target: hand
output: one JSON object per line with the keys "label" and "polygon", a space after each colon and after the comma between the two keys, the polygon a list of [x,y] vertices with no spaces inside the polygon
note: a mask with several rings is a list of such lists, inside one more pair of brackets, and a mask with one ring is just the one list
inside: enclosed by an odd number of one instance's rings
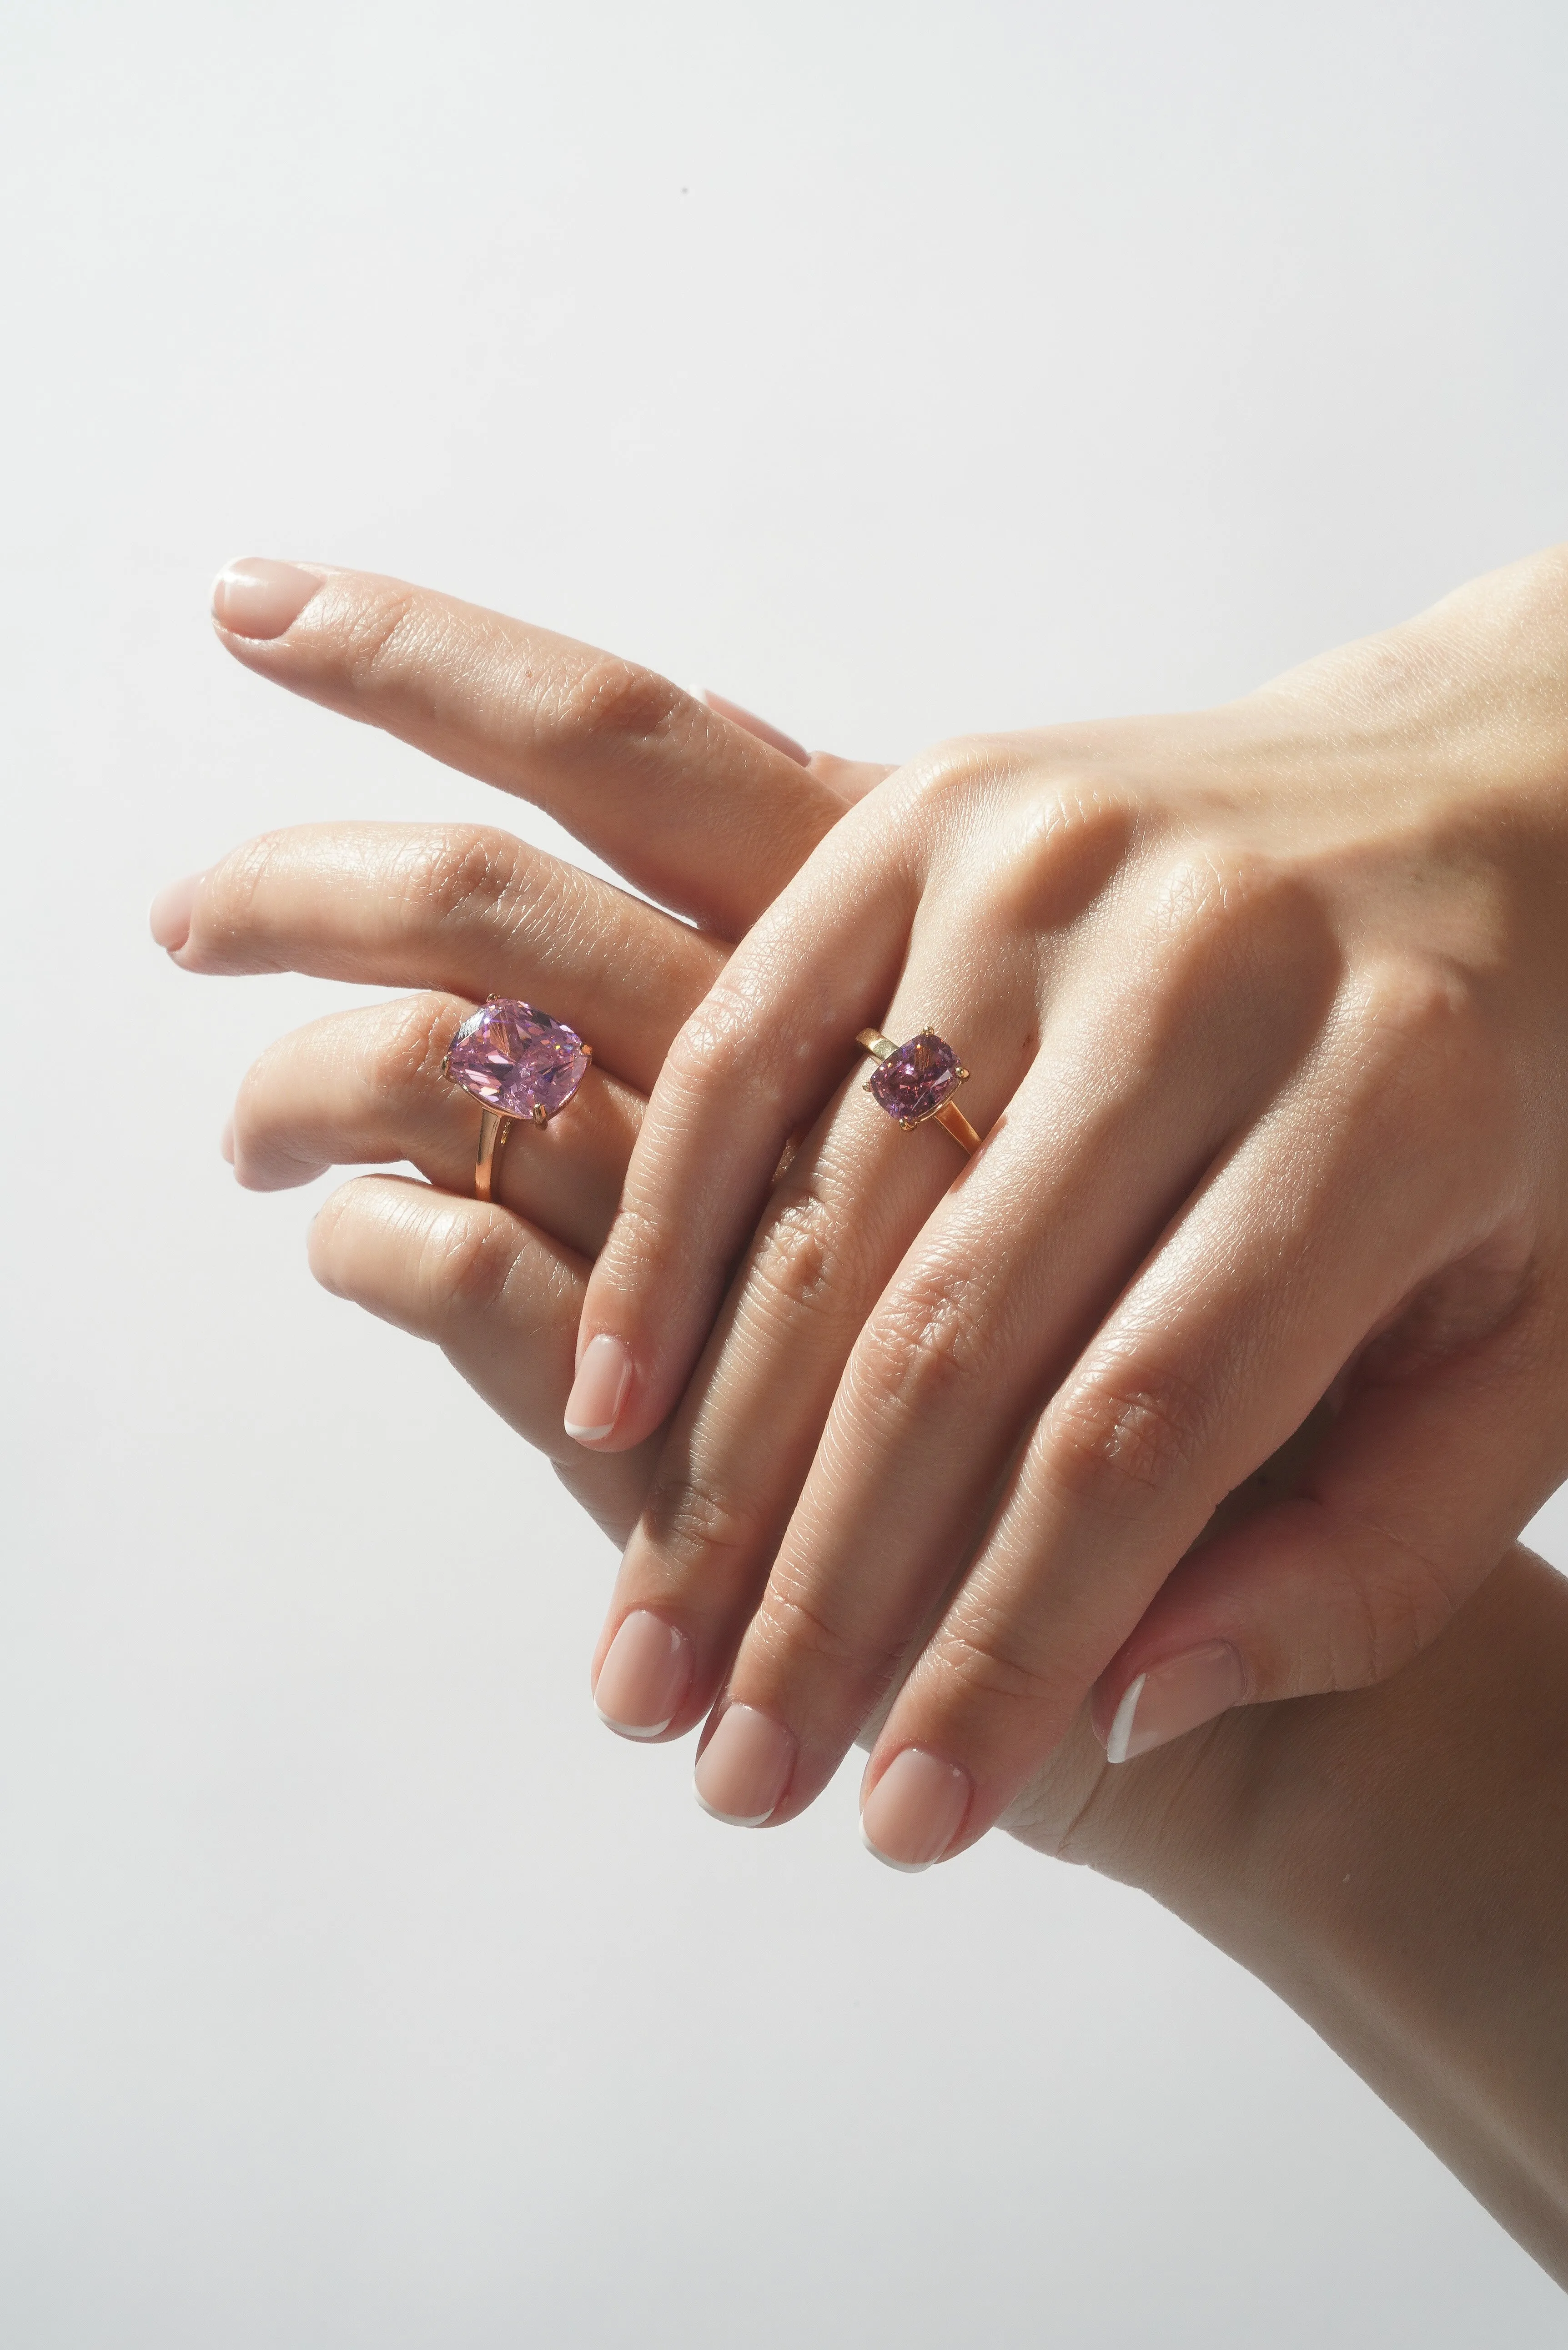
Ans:
{"label": "hand", "polygon": [[[811,1802],[916,1650],[868,1766],[866,1831],[887,1858],[920,1866],[982,1835],[1064,1737],[1096,1682],[1096,1722],[1125,1755],[1232,1705],[1373,1680],[1410,1657],[1448,1617],[1568,1467],[1563,1036],[1568,1031],[1568,561],[1558,553],[1481,582],[1403,629],[1322,660],[1219,712],[950,744],[884,782],[842,819],[738,949],[662,1068],[585,1307],[573,1420],[606,1450],[641,1443],[679,1406],[600,1644],[649,1617],[683,1647],[690,1676],[668,1734],[683,1733],[716,1701],[698,1785],[722,1816],[781,1822]],[[856,1033],[932,1025],[974,1070],[962,1104],[990,1141],[965,1167],[941,1131],[901,1132],[867,1096]],[[1328,1397],[1336,1419],[1298,1495],[1223,1533],[1173,1575],[1216,1509]],[[783,1183],[768,1194],[785,1142],[810,1127]]]}
{"label": "hand", "polygon": [[[419,986],[416,996],[314,1023],[264,1055],[243,1087],[224,1147],[243,1185],[265,1190],[307,1182],[333,1164],[410,1160],[428,1183],[379,1175],[348,1186],[328,1201],[311,1230],[311,1263],[326,1285],[443,1347],[461,1371],[555,1466],[605,1527],[624,1541],[646,1491],[648,1462],[635,1455],[596,1461],[564,1437],[562,1416],[588,1260],[607,1230],[647,1092],[673,1035],[724,962],[729,944],[850,802],[888,771],[806,752],[719,695],[697,701],[631,664],[473,607],[383,577],[252,560],[222,575],[213,594],[220,639],[258,673],[431,751],[448,764],[538,801],[634,880],[694,916],[695,929],[491,827],[354,825],[314,826],[270,836],[163,891],[153,910],[153,932],[182,969],[225,973],[290,969],[360,983]],[[474,1001],[492,992],[535,998],[571,1020],[596,1044],[598,1064],[566,1118],[514,1140],[500,1158],[499,1207],[472,1198],[478,1106],[439,1075],[446,1043]]]}
{"label": "hand", "polygon": [[[1568,1775],[1560,1698],[1568,1645],[1568,1603],[1560,1578],[1516,1554],[1414,1670],[1355,1700],[1235,1712],[1127,1771],[1109,1771],[1083,1715],[1016,1801],[1006,1824],[1028,1843],[1141,1885],[1269,1981],[1355,2064],[1556,2276],[1568,2278],[1563,2217],[1561,1873],[1539,1864],[1560,1843]],[[298,968],[364,980],[441,980],[498,956],[506,982],[597,1020],[606,1063],[625,1072],[653,1063],[725,950],[496,833],[359,826],[282,835],[164,894],[154,922],[179,962],[200,969]],[[312,1253],[327,1283],[442,1345],[530,1440],[554,1447],[603,1522],[621,1532],[640,1503],[657,1446],[595,1457],[559,1438],[589,1245],[607,1211],[641,1088],[614,1075],[578,1098],[585,1118],[524,1139],[548,1148],[502,1162],[502,1197],[540,1221],[379,1175],[345,1187],[317,1223]],[[433,1082],[422,1041],[461,1005],[433,992],[424,1003],[317,1024],[263,1060],[241,1097],[231,1149],[242,1181],[293,1181],[336,1158],[410,1156],[434,1180],[467,1189],[474,1139],[472,1107]],[[509,663],[479,660],[514,624],[381,583],[335,574],[332,612],[266,657],[275,678],[312,680],[322,696],[370,719],[441,707],[444,742],[467,762],[493,757],[492,689]],[[422,639],[390,703],[346,661],[393,594]],[[807,779],[778,764],[741,785],[786,834]],[[1269,1507],[1279,1464],[1226,1507]],[[708,745],[715,779],[734,781],[732,747],[721,733]],[[508,887],[454,891],[440,883],[465,871],[493,880],[504,867]],[[691,888],[718,887],[698,832]],[[625,957],[644,958],[645,987],[625,983]],[[593,791],[574,813],[585,833],[597,823]],[[836,770],[852,796],[876,772]],[[1312,1473],[1304,1440],[1293,1473]]]}
{"label": "hand", "polygon": [[[160,894],[153,933],[182,971],[222,976],[284,970],[418,993],[310,1023],[264,1053],[242,1084],[223,1146],[241,1184],[262,1191],[304,1185],[334,1165],[406,1160],[426,1180],[362,1176],[329,1197],[310,1228],[310,1264],[326,1287],[441,1347],[469,1383],[554,1466],[607,1533],[623,1542],[642,1508],[660,1443],[596,1455],[568,1440],[562,1426],[590,1261],[608,1229],[648,1095],[672,1039],[724,966],[730,945],[491,827],[360,824],[304,826],[261,837]],[[742,924],[752,906],[734,868],[732,832],[743,816],[755,830],[746,863],[759,890],[782,878],[801,837],[829,826],[889,770],[805,753],[763,722],[710,692],[707,723],[671,686],[643,681],[698,737],[678,775],[662,775],[663,743],[624,739],[602,715],[586,742],[568,715],[586,675],[616,668],[610,658],[448,598],[378,577],[253,563],[218,582],[220,632],[231,650],[272,679],[536,798],[635,879],[658,874],[678,903]],[[472,1198],[478,1107],[439,1072],[449,1037],[479,996],[493,990],[552,1005],[596,1042],[596,1066],[566,1115],[503,1152],[494,1204]],[[1102,1791],[1106,1764],[1085,1720],[1020,1797],[1009,1825],[1036,1847],[1125,1871],[1142,1866],[1144,1806],[1164,1807],[1158,1771]],[[625,1650],[604,1699],[645,1696],[670,1649]],[[785,755],[758,761],[734,727]],[[670,833],[684,833],[680,869],[670,859]],[[613,799],[602,788],[607,769],[623,783]]]}

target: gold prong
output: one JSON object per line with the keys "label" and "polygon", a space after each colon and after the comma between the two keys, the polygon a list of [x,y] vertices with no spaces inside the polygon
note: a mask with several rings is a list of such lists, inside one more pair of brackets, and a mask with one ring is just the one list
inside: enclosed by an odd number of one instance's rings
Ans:
{"label": "gold prong", "polygon": [[493,993],[487,994],[486,1001],[487,1005],[494,1005],[501,1000]]}
{"label": "gold prong", "polygon": [[957,1072],[957,1078],[960,1083],[968,1081],[971,1074],[967,1067],[960,1066]]}
{"label": "gold prong", "polygon": [[444,1078],[450,1076],[450,1049],[443,1056],[441,1066],[441,1073]]}
{"label": "gold prong", "polygon": [[594,1050],[590,1044],[584,1043],[582,1049],[586,1059],[591,1063],[594,1057]]}
{"label": "gold prong", "polygon": [[532,1120],[536,1126],[543,1127],[548,1123],[547,1114],[543,1105],[535,1103],[531,1112]]}

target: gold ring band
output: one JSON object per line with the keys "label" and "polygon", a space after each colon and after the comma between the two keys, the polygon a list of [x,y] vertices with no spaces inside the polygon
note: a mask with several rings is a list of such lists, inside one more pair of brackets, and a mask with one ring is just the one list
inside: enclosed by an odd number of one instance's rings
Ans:
{"label": "gold ring band", "polygon": [[881,1066],[866,1085],[881,1107],[907,1131],[927,1122],[940,1123],[968,1155],[979,1149],[982,1138],[949,1097],[971,1076],[954,1052],[936,1032],[928,1028],[901,1046],[875,1028],[859,1031],[856,1043]]}
{"label": "gold ring band", "polygon": [[498,1163],[513,1122],[512,1118],[483,1106],[474,1175],[474,1196],[480,1201],[490,1202],[493,1199]]}

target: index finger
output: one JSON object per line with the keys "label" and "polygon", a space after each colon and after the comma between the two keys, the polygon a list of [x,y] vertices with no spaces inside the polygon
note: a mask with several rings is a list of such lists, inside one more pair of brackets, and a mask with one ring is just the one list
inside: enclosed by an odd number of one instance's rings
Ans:
{"label": "index finger", "polygon": [[844,802],[791,757],[639,665],[521,621],[392,578],[315,564],[297,566],[249,556],[229,566],[213,585],[213,619],[223,642],[248,668],[344,714],[378,726],[455,767],[538,806],[643,890],[731,940],[741,937],[844,810]]}

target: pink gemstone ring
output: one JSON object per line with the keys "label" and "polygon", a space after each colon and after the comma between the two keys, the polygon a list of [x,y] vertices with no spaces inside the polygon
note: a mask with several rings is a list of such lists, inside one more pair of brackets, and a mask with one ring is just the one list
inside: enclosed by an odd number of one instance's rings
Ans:
{"label": "pink gemstone ring", "polygon": [[878,1064],[865,1087],[889,1116],[907,1130],[932,1119],[942,1125],[967,1153],[977,1149],[981,1139],[950,1097],[971,1075],[960,1063],[955,1051],[935,1032],[927,1028],[900,1046],[874,1028],[859,1032],[856,1042]]}
{"label": "pink gemstone ring", "polygon": [[592,1059],[592,1050],[572,1028],[522,1001],[492,996],[456,1031],[441,1064],[442,1074],[479,1099],[483,1108],[475,1170],[475,1197],[491,1201],[497,1162],[514,1120],[524,1117],[542,1128],[566,1106],[579,1089]]}

